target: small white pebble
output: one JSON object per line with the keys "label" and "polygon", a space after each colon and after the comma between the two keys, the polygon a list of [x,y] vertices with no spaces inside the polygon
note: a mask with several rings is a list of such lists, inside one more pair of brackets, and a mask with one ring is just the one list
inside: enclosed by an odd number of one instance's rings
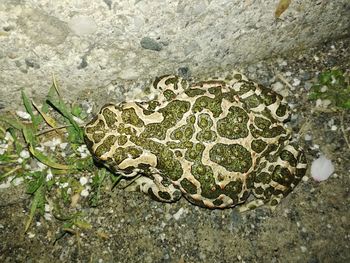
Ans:
{"label": "small white pebble", "polygon": [[88,150],[87,149],[87,148],[85,144],[82,145],[77,148],[78,153],[79,152],[82,153]]}
{"label": "small white pebble", "polygon": [[324,93],[325,92],[329,89],[328,88],[327,86],[322,86],[320,90],[320,91]]}
{"label": "small white pebble", "polygon": [[284,75],[288,77],[292,75],[293,74],[289,71],[287,71],[287,73],[286,71]]}
{"label": "small white pebble", "polygon": [[29,232],[27,234],[29,239],[30,238],[34,238],[35,236],[35,234],[31,232]]}
{"label": "small white pebble", "polygon": [[311,175],[314,180],[319,182],[322,181],[327,180],[329,177],[334,171],[334,166],[331,161],[332,160],[327,159],[324,155],[321,155],[320,157],[312,162],[311,169]]}
{"label": "small white pebble", "polygon": [[316,62],[320,61],[319,60],[319,57],[315,55],[314,57],[313,57]]}
{"label": "small white pebble", "polygon": [[62,183],[60,186],[61,188],[65,188],[68,187],[69,183],[68,185],[68,182],[64,182],[66,183]]}
{"label": "small white pebble", "polygon": [[38,169],[35,171],[42,171],[48,167],[44,164],[40,162],[37,162]]}
{"label": "small white pebble", "polygon": [[82,158],[84,158],[88,156],[89,154],[89,152],[86,146],[87,145],[82,145],[78,147],[77,150],[80,154]]}
{"label": "small white pebble", "polygon": [[6,132],[4,139],[7,141],[13,141],[13,139],[12,135],[8,132]]}
{"label": "small white pebble", "polygon": [[19,185],[24,181],[23,177],[19,177],[15,178],[12,182],[14,186],[18,186]]}
{"label": "small white pebble", "polygon": [[284,86],[281,82],[277,81],[278,82],[273,83],[271,86],[273,90],[277,92],[278,91],[282,90],[284,87]]}
{"label": "small white pebble", "polygon": [[86,158],[88,155],[88,153],[81,153],[80,156],[81,154],[81,158]]}
{"label": "small white pebble", "polygon": [[323,100],[322,101],[323,107],[327,108],[331,103],[331,100],[327,99]]}
{"label": "small white pebble", "polygon": [[46,181],[48,181],[52,179],[53,177],[53,173],[52,175],[51,169],[48,169],[46,177]]}
{"label": "small white pebble", "polygon": [[332,131],[335,131],[339,128],[335,125],[332,125],[331,128]]}
{"label": "small white pebble", "polygon": [[85,177],[81,177],[79,180],[81,185],[84,186],[86,183],[87,185],[88,179]]}
{"label": "small white pebble", "polygon": [[330,126],[334,125],[334,119],[331,119],[326,123]]}
{"label": "small white pebble", "polygon": [[173,217],[175,220],[179,220],[182,215],[182,214],[186,212],[185,209],[181,208],[174,214],[173,213]]}
{"label": "small white pebble", "polygon": [[60,142],[59,147],[63,150],[67,147],[68,143],[61,143]]}
{"label": "small white pebble", "polygon": [[30,114],[26,113],[28,112],[20,111],[16,111],[17,116],[18,116],[23,119],[26,120],[31,120],[31,118]]}
{"label": "small white pebble", "polygon": [[318,144],[314,144],[312,147],[313,150],[319,149],[320,146]]}
{"label": "small white pebble", "polygon": [[307,141],[311,141],[312,139],[312,135],[308,134],[307,133],[304,137],[304,140]]}
{"label": "small white pebble", "polygon": [[92,105],[89,104],[87,110],[86,108],[86,113],[89,114],[91,113],[93,109]]}
{"label": "small white pebble", "polygon": [[303,253],[304,253],[308,250],[307,249],[305,246],[301,246],[300,248]]}
{"label": "small white pebble", "polygon": [[20,155],[21,158],[26,159],[30,157],[30,153],[26,150],[25,149],[21,151],[19,155]]}
{"label": "small white pebble", "polygon": [[316,102],[316,107],[321,107],[322,103],[322,100],[321,99],[317,99]]}
{"label": "small white pebble", "polygon": [[282,66],[287,66],[288,65],[287,61],[283,61],[279,64]]}
{"label": "small white pebble", "polygon": [[292,86],[294,86],[295,87],[300,85],[301,81],[299,79],[295,78],[293,80]]}
{"label": "small white pebble", "polygon": [[51,213],[46,213],[45,212],[44,217],[47,221],[51,221],[52,220],[52,216]]}
{"label": "small white pebble", "polygon": [[307,176],[303,176],[302,179],[303,182],[307,182],[309,179],[309,177]]}
{"label": "small white pebble", "polygon": [[331,103],[331,101],[327,99],[324,100],[318,99],[316,101],[316,107],[325,108],[327,108]]}
{"label": "small white pebble", "polygon": [[43,146],[37,146],[39,147],[35,147],[35,149],[41,152],[45,152],[43,151],[45,150]]}
{"label": "small white pebble", "polygon": [[89,191],[87,189],[83,189],[80,194],[82,197],[87,197],[89,195]]}
{"label": "small white pebble", "polygon": [[285,87],[282,83],[277,81],[278,82],[273,83],[271,86],[272,90],[273,90],[279,94],[285,97],[287,97],[289,94],[289,90],[286,88]]}
{"label": "small white pebble", "polygon": [[12,183],[11,185],[11,182],[13,178],[13,176],[9,176],[6,181],[5,183],[3,180],[1,185],[0,183],[0,189],[5,189],[11,187]]}
{"label": "small white pebble", "polygon": [[56,146],[60,145],[61,143],[61,139],[59,138],[53,138],[52,140],[44,142],[43,144],[42,142],[42,145],[48,147],[53,151],[55,150]]}
{"label": "small white pebble", "polygon": [[334,76],[331,77],[332,79],[331,83],[334,84],[338,81],[337,80]]}
{"label": "small white pebble", "polygon": [[18,158],[17,161],[19,164],[23,163],[23,159],[22,158]]}
{"label": "small white pebble", "polygon": [[8,147],[8,144],[0,144],[0,155],[3,155],[6,151]]}
{"label": "small white pebble", "polygon": [[44,208],[45,212],[50,212],[52,209],[50,205],[49,204],[45,204]]}

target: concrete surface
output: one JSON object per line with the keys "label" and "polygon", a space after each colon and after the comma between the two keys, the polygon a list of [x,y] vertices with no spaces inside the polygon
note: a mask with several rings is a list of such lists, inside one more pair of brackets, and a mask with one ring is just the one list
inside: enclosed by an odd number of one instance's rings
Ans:
{"label": "concrete surface", "polygon": [[274,14],[278,1],[238,0],[223,0],[219,1],[205,0],[159,0],[155,1],[137,0],[72,1],[68,0],[57,1],[45,0],[32,1],[20,0],[1,0],[0,8],[0,109],[5,110],[16,107],[20,101],[20,91],[23,87],[31,97],[39,99],[46,95],[54,74],[60,84],[62,93],[66,98],[102,102],[124,99],[125,93],[138,87],[143,88],[147,82],[157,75],[176,73],[186,76],[206,75],[208,72],[229,71],[233,68],[277,55],[285,55],[292,51],[311,47],[323,41],[349,35],[350,21],[349,17],[350,7],[349,0],[328,1],[320,0],[293,0],[287,10],[276,20]]}

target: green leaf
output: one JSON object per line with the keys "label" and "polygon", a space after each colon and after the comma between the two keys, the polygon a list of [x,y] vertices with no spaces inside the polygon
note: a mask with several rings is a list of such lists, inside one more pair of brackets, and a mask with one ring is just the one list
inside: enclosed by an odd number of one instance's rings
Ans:
{"label": "green leaf", "polygon": [[104,169],[100,169],[95,175],[92,180],[92,194],[89,200],[89,202],[92,207],[96,207],[97,206],[100,199],[100,194],[101,196],[100,189],[104,180],[106,179],[107,175],[106,170]]}
{"label": "green leaf", "polygon": [[82,112],[82,108],[80,106],[76,105],[75,104],[72,108],[71,112],[74,116],[78,117],[80,116]]}
{"label": "green leaf", "polygon": [[63,170],[68,170],[73,168],[73,166],[70,166],[62,164],[57,163],[41,152],[37,150],[31,145],[29,146],[29,150],[33,156],[37,159],[42,163],[52,168]]}
{"label": "green leaf", "polygon": [[319,94],[315,92],[313,92],[309,94],[309,99],[312,100],[317,100],[319,98]]}
{"label": "green leaf", "polygon": [[24,125],[24,124],[17,120],[18,119],[13,118],[9,118],[4,116],[0,116],[0,121],[6,123],[12,127],[18,130],[22,130],[22,129]]}
{"label": "green leaf", "polygon": [[56,93],[56,91],[54,83],[53,83],[50,88],[45,100],[44,101],[42,106],[41,109],[42,112],[47,113],[49,109],[48,99],[51,97],[53,97]]}
{"label": "green leaf", "polygon": [[320,74],[319,78],[319,82],[323,85],[329,85],[331,83],[332,79],[332,73],[330,72],[325,72],[321,74]]}
{"label": "green leaf", "polygon": [[16,129],[13,127],[9,127],[7,130],[11,135],[12,136],[15,149],[15,150],[18,155],[22,151],[24,147],[20,141],[18,139],[17,132],[21,132],[21,131]]}
{"label": "green leaf", "polygon": [[[6,163],[4,162],[11,162],[9,161],[14,160],[12,159],[14,158],[9,155],[5,153],[4,154],[0,154],[0,162]],[[0,177],[2,180],[1,174]]]}
{"label": "green leaf", "polygon": [[30,194],[34,194],[39,188],[39,187],[43,185],[45,179],[45,175],[44,172],[40,171],[31,173],[32,179],[33,180],[29,181],[26,191]]}
{"label": "green leaf", "polygon": [[81,144],[83,142],[81,141],[82,135],[82,130],[78,130],[78,132],[74,127],[70,126],[71,127],[67,127],[68,137],[69,142],[77,144]]}
{"label": "green leaf", "polygon": [[36,146],[36,141],[35,132],[32,126],[29,126],[23,125],[22,130],[22,132],[26,142],[31,146],[34,147]]}
{"label": "green leaf", "polygon": [[23,103],[27,112],[28,113],[29,113],[32,118],[33,121],[34,118],[34,114],[33,109],[31,103],[29,99],[26,95],[23,89],[22,88],[21,92]]}
{"label": "green leaf", "polygon": [[93,162],[93,158],[92,157],[88,157],[83,159],[79,158],[80,159],[74,159],[74,165],[75,169],[80,170],[86,170],[90,171],[92,167],[93,169],[95,166]]}
{"label": "green leaf", "polygon": [[55,128],[57,127],[56,122],[56,120],[54,119],[41,109],[33,102],[33,105],[38,112],[45,121],[49,126]]}
{"label": "green leaf", "polygon": [[85,220],[77,219],[75,220],[74,221],[74,225],[80,228],[81,229],[91,229],[92,227],[92,225],[86,221]]}
{"label": "green leaf", "polygon": [[0,120],[2,120],[8,123],[17,129],[21,130],[25,139],[26,143],[28,143],[29,147],[28,147],[31,154],[37,159],[41,162],[48,166],[56,169],[60,169],[67,170],[72,168],[72,166],[69,166],[57,163],[50,159],[50,158],[39,151],[35,149],[36,143],[36,139],[34,130],[32,125],[25,125],[15,120],[5,118],[1,117]]}
{"label": "green leaf", "polygon": [[34,193],[30,208],[30,212],[27,220],[25,226],[24,232],[26,233],[29,228],[32,221],[37,210],[37,209],[41,209],[43,211],[44,206],[45,202],[45,188],[44,186],[45,180],[40,180],[41,183],[37,188]]}
{"label": "green leaf", "polygon": [[35,115],[33,109],[32,104],[29,99],[25,93],[23,89],[22,89],[21,93],[22,97],[22,100],[25,108],[27,112],[31,117],[31,119],[35,129],[37,129],[38,126],[42,120],[41,116],[37,115]]}
{"label": "green leaf", "polygon": [[49,96],[48,101],[48,103],[52,106],[64,117],[65,117],[74,128],[76,132],[79,137],[79,139],[82,143],[83,139],[83,134],[82,130],[79,125],[78,125],[74,119],[72,113],[71,115],[70,111],[63,101],[60,98],[56,99],[52,97],[54,96]]}
{"label": "green leaf", "polygon": [[350,109],[350,101],[348,101],[344,103],[343,106],[344,109]]}

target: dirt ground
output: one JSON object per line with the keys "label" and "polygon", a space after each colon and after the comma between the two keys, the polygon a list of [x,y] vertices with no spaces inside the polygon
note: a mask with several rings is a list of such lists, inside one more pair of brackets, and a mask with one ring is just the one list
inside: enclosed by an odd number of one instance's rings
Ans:
{"label": "dirt ground", "polygon": [[[91,225],[91,229],[75,230],[55,242],[61,222],[37,216],[35,222],[27,233],[23,235],[24,223],[28,214],[30,199],[24,192],[24,185],[0,190],[0,262],[183,262],[305,262],[309,263],[338,262],[350,262],[350,197],[349,193],[350,181],[350,150],[344,138],[341,126],[345,129],[346,136],[350,137],[350,114],[344,114],[342,121],[340,113],[315,111],[315,102],[307,99],[308,90],[316,80],[317,73],[335,67],[350,72],[350,38],[328,42],[313,49],[244,66],[240,69],[249,77],[267,86],[277,82],[285,84],[277,75],[282,75],[292,88],[287,98],[293,105],[294,116],[291,124],[295,134],[301,130],[300,142],[306,153],[309,164],[322,152],[335,164],[335,172],[327,181],[317,182],[310,177],[310,170],[296,189],[281,202],[273,212],[263,207],[244,213],[238,213],[236,209],[210,210],[193,206],[184,199],[174,204],[166,204],[157,202],[140,193],[130,192],[119,189],[103,191],[102,202],[95,208],[81,206],[81,210]],[[305,140],[305,135],[309,136],[309,140]]]}

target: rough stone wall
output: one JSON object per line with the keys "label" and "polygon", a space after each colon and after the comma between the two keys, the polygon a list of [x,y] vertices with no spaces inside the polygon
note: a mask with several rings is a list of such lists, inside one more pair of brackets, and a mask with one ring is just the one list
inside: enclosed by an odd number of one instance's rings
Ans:
{"label": "rough stone wall", "polygon": [[[201,75],[214,71],[228,71],[244,63],[249,63],[276,55],[313,46],[325,40],[348,35],[350,26],[350,0],[329,1],[325,0],[292,0],[291,4],[278,20],[273,16],[278,1],[258,0],[124,0],[77,1],[65,0],[56,1],[48,0],[0,0],[0,109],[8,109],[19,103],[21,89],[25,88],[28,94],[35,98],[42,98],[47,92],[54,73],[61,86],[61,91],[65,98],[99,100],[121,100],[127,91],[143,84],[157,75],[173,73]],[[111,91],[115,92],[112,96],[108,95]]]}

